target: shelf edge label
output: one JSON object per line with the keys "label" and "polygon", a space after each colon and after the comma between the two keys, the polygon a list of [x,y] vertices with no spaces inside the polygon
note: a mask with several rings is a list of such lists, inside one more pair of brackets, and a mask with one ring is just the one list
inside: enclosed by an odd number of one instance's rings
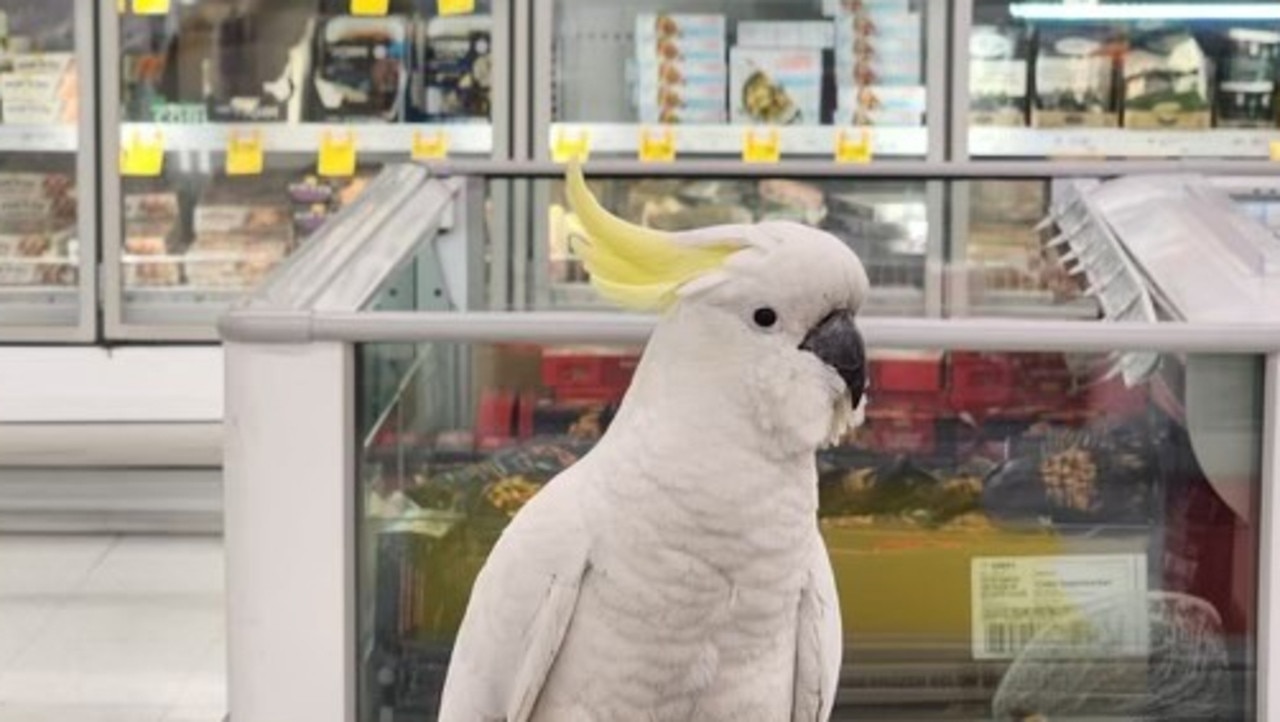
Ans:
{"label": "shelf edge label", "polygon": [[356,166],[356,141],[354,132],[350,130],[339,134],[325,130],[322,134],[318,151],[317,172],[324,177],[349,177],[354,175]]}
{"label": "shelf edge label", "polygon": [[835,159],[837,163],[852,164],[867,164],[872,162],[874,155],[873,141],[871,132],[865,127],[855,133],[844,129],[839,130],[836,136]]}
{"label": "shelf edge label", "polygon": [[149,138],[143,138],[141,134],[135,131],[122,144],[119,161],[121,174],[130,177],[157,177],[162,175],[165,155],[163,135],[157,132]]}
{"label": "shelf edge label", "polygon": [[357,16],[384,16],[388,14],[389,10],[389,0],[350,0],[349,9],[351,14]]}
{"label": "shelf edge label", "polygon": [[474,13],[476,8],[476,4],[475,0],[437,0],[437,11],[440,16],[461,15]]}
{"label": "shelf edge label", "polygon": [[441,160],[447,158],[449,150],[449,136],[447,132],[441,130],[430,134],[415,130],[412,139],[411,156],[414,161],[428,161]]}
{"label": "shelf edge label", "polygon": [[1280,162],[1280,140],[1272,140],[1269,145],[1269,150],[1270,160],[1274,162]]}
{"label": "shelf edge label", "polygon": [[264,155],[261,131],[239,132],[233,130],[229,132],[226,151],[226,175],[231,176],[246,176],[262,174],[264,166]]}
{"label": "shelf edge label", "polygon": [[654,163],[671,162],[676,159],[677,149],[676,135],[674,130],[668,127],[660,130],[645,128],[640,129],[638,156],[640,161]]}
{"label": "shelf edge label", "polygon": [[581,162],[586,162],[590,154],[590,132],[584,129],[571,136],[562,130],[556,129],[551,149],[553,161],[557,163],[567,163],[574,160]]}
{"label": "shelf edge label", "polygon": [[169,0],[132,0],[132,5],[133,13],[137,15],[166,15],[169,13],[171,4]]}
{"label": "shelf edge label", "polygon": [[781,135],[779,129],[771,128],[762,133],[758,133],[756,129],[749,128],[743,131],[742,142],[742,158],[745,163],[779,163],[781,155]]}

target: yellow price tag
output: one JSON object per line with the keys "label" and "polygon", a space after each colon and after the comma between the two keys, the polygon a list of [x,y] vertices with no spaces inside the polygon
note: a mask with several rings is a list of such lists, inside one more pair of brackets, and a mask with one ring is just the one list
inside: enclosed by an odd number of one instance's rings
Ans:
{"label": "yellow price tag", "polygon": [[439,15],[443,16],[467,14],[475,13],[476,0],[437,0],[437,10]]}
{"label": "yellow price tag", "polygon": [[388,14],[389,10],[389,0],[350,0],[350,14],[360,16],[384,16]]}
{"label": "yellow price tag", "polygon": [[653,131],[647,128],[642,128],[640,132],[638,155],[641,162],[673,162],[676,157],[676,139],[675,132],[669,128],[665,128],[661,132]]}
{"label": "yellow price tag", "polygon": [[263,172],[264,156],[261,131],[254,131],[243,134],[238,133],[233,130],[229,134],[226,152],[226,175],[231,176],[238,176],[259,175]]}
{"label": "yellow price tag", "polygon": [[134,14],[141,15],[167,15],[170,10],[170,0],[133,0],[132,6]]}
{"label": "yellow price tag", "polygon": [[447,158],[449,149],[449,135],[443,131],[438,131],[430,135],[426,135],[419,131],[415,131],[413,136],[411,156],[414,160],[423,161],[441,160]]}
{"label": "yellow price tag", "polygon": [[555,163],[567,163],[573,160],[584,162],[588,160],[590,152],[590,134],[587,130],[580,131],[575,137],[571,137],[557,129],[552,146],[552,158]]}
{"label": "yellow price tag", "polygon": [[326,177],[349,177],[354,175],[356,166],[356,143],[354,133],[350,131],[337,135],[326,131],[322,135],[318,155],[317,171],[319,175]]}
{"label": "yellow price tag", "polygon": [[1270,159],[1276,162],[1280,162],[1280,141],[1270,141]]}
{"label": "yellow price tag", "polygon": [[748,129],[743,132],[742,147],[742,157],[744,162],[753,163],[778,163],[781,155],[781,139],[780,132],[776,129],[771,129],[765,133],[759,134],[753,129]]}
{"label": "yellow price tag", "polygon": [[145,139],[135,132],[130,135],[123,145],[120,155],[120,171],[122,175],[130,177],[156,177],[162,174],[165,154],[162,134],[156,133],[151,139]]}
{"label": "yellow price tag", "polygon": [[873,158],[873,146],[871,134],[867,129],[862,129],[855,135],[845,130],[838,131],[836,139],[835,157],[837,162],[851,164],[866,164],[871,162]]}
{"label": "yellow price tag", "polygon": [[127,4],[126,0],[117,0],[116,5],[118,14],[125,14],[127,11]]}

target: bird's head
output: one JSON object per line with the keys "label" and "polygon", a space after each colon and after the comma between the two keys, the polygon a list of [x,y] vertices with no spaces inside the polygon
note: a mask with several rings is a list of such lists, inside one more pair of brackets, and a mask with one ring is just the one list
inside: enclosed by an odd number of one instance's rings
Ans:
{"label": "bird's head", "polygon": [[783,222],[719,226],[671,234],[631,224],[608,213],[591,194],[577,165],[568,170],[567,195],[584,233],[573,245],[601,296],[623,308],[664,314],[646,355],[661,352],[662,362],[714,370],[713,380],[751,405],[766,433],[792,436],[800,446],[819,446],[844,432],[862,400],[866,384],[865,348],[853,318],[868,294],[869,280],[860,259],[846,244],[828,233],[800,224]]}

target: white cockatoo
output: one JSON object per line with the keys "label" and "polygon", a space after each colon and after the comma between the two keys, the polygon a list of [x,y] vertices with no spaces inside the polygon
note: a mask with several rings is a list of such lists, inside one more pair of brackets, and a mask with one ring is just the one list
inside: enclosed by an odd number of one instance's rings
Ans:
{"label": "white cockatoo", "polygon": [[725,226],[678,233],[657,232],[614,218],[597,203],[575,165],[567,177],[567,196],[585,234],[576,248],[601,295],[626,308],[662,312],[617,417],[592,451],[553,480],[518,513],[495,546],[477,580],[453,652],[438,719],[442,722],[822,722],[829,718],[836,694],[842,653],[840,610],[830,562],[818,529],[816,450],[845,432],[865,391],[865,349],[852,319],[868,294],[868,278],[856,254],[828,233],[788,222]]}

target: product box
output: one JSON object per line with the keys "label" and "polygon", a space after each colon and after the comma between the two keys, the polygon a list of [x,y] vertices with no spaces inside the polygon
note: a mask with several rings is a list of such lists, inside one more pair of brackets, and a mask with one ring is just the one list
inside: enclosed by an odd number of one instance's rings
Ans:
{"label": "product box", "polygon": [[1212,126],[1211,97],[1212,64],[1193,35],[1186,30],[1167,29],[1134,36],[1124,58],[1124,127],[1139,129],[1206,129]]}
{"label": "product box", "polygon": [[726,16],[720,15],[667,14],[642,14],[637,16],[635,34],[636,56],[639,61],[704,60],[724,60],[727,43]]}
{"label": "product box", "polygon": [[840,88],[838,92],[838,107],[835,121],[841,125],[883,125],[916,126],[923,124],[926,110],[926,89],[922,86],[865,86],[852,88]]}
{"label": "product box", "polygon": [[764,47],[798,49],[832,49],[835,44],[835,24],[830,21],[742,21],[737,24],[737,33],[736,42],[739,47]]}
{"label": "product box", "polygon": [[417,60],[411,94],[412,119],[433,122],[473,119],[486,120],[490,117],[493,63],[491,33],[493,20],[487,15],[435,17],[418,27],[420,36],[416,48]]}
{"label": "product box", "polygon": [[1108,30],[1085,27],[1042,29],[1037,36],[1034,100],[1032,110],[1032,125],[1036,127],[1117,127],[1120,119],[1116,88],[1116,65],[1114,53],[1123,46]]}
{"label": "product box", "polygon": [[818,124],[821,118],[823,65],[821,52],[814,50],[793,50],[734,47],[730,54],[730,89],[729,98],[732,122],[747,124]]}
{"label": "product box", "polygon": [[1025,32],[1017,28],[994,26],[975,26],[970,39],[970,124],[976,126],[1025,126],[1027,121],[1029,82],[1029,72]]}
{"label": "product box", "polygon": [[393,122],[403,120],[409,69],[409,25],[405,18],[397,16],[375,17],[336,16],[325,21],[317,37],[313,88],[316,105],[315,119],[322,121],[353,120],[379,120]]}

